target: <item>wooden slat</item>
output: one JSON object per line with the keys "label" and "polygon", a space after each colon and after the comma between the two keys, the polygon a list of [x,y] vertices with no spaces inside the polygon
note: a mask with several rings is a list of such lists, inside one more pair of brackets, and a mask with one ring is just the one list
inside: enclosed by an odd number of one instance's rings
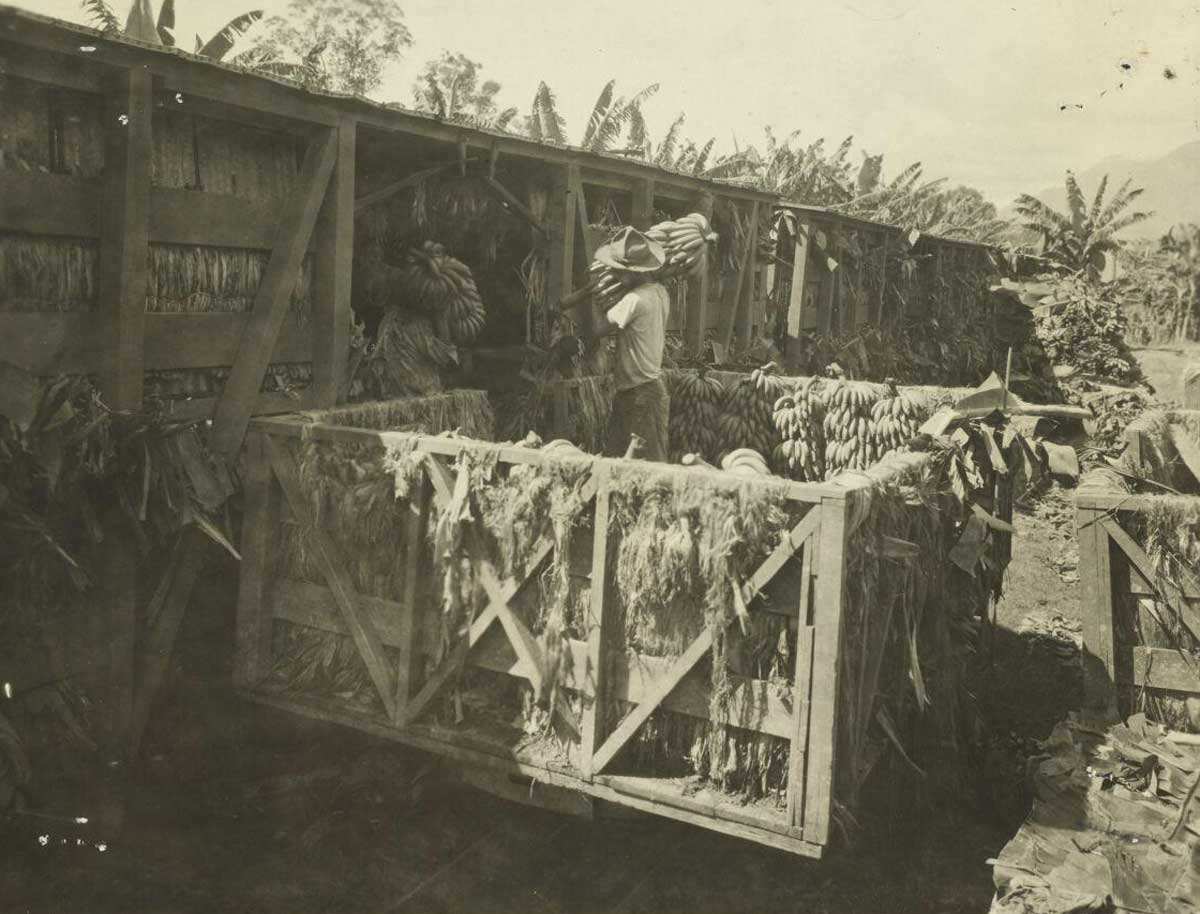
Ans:
{"label": "wooden slat", "polygon": [[453,733],[430,734],[425,728],[416,727],[400,730],[369,716],[354,713],[333,701],[307,697],[302,700],[289,696],[257,691],[246,691],[244,696],[255,702],[310,718],[355,728],[380,737],[397,741],[458,762],[487,770],[524,775],[544,783],[570,788],[620,806],[697,826],[814,859],[820,859],[825,851],[824,847],[808,841],[793,831],[786,835],[770,828],[746,824],[743,816],[725,818],[728,812],[725,808],[717,815],[695,813],[669,803],[653,800],[617,789],[599,779],[593,784],[554,769],[509,757],[503,757],[460,746]]}
{"label": "wooden slat", "polygon": [[612,625],[611,601],[608,595],[608,563],[610,547],[609,524],[611,494],[609,470],[603,468],[596,471],[597,488],[594,512],[590,591],[590,605],[587,632],[587,660],[584,669],[593,682],[593,699],[590,706],[585,707],[582,725],[582,765],[586,777],[592,776],[592,759],[596,748],[603,743],[603,730],[605,722],[604,707],[609,692],[607,679],[608,667],[605,650],[606,636]]}
{"label": "wooden slat", "polygon": [[814,628],[810,625],[801,625],[797,632],[797,649],[792,707],[792,729],[790,733],[788,792],[788,823],[795,827],[802,827],[804,818],[806,784],[811,701]]}
{"label": "wooden slat", "polygon": [[472,622],[466,635],[458,639],[400,716],[402,726],[407,727],[415,723],[430,703],[450,680],[463,666],[472,650],[481,640],[497,618],[498,605],[492,602]]}
{"label": "wooden slat", "polygon": [[1135,684],[1149,688],[1162,689],[1200,694],[1200,658],[1186,657],[1177,651],[1169,648],[1134,647],[1133,652],[1133,680]]}
{"label": "wooden slat", "polygon": [[[692,352],[699,353],[703,350],[708,317],[707,312],[708,300],[710,292],[710,265],[706,262],[712,252],[705,252],[706,263],[699,275],[690,278],[688,282],[687,311],[685,322],[685,339],[688,347]],[[703,194],[694,205],[694,210],[711,220],[714,202],[712,194]]]}
{"label": "wooden slat", "polygon": [[388,714],[394,715],[395,690],[385,654],[377,632],[369,619],[359,612],[355,599],[355,593],[343,570],[348,564],[335,544],[313,520],[309,502],[299,480],[294,460],[290,453],[268,435],[263,438],[265,453],[290,509],[303,528],[340,611]]}
{"label": "wooden slat", "polygon": [[453,167],[453,163],[445,163],[420,169],[379,189],[365,194],[354,200],[354,211],[356,215],[376,204],[382,202],[410,187],[415,186],[432,177],[439,175]]}
{"label": "wooden slat", "polygon": [[749,278],[754,246],[754,234],[753,229],[757,220],[758,207],[754,203],[748,223],[751,230],[746,233],[745,245],[738,258],[738,269],[736,283],[732,290],[731,298],[727,304],[723,301],[723,312],[720,316],[720,322],[717,338],[727,352],[731,344],[739,317],[745,285]]}
{"label": "wooden slat", "polygon": [[[186,422],[210,419],[214,414],[218,401],[216,397],[176,400],[165,401],[161,406],[163,416],[177,422]],[[259,394],[252,405],[254,416],[266,416],[303,410],[309,406],[303,390],[302,390],[294,393],[271,393]]]}
{"label": "wooden slat", "polygon": [[585,272],[594,258],[595,248],[591,241],[589,229],[590,225],[590,218],[587,208],[587,203],[579,166],[572,166],[569,170],[568,175],[571,191],[575,201],[576,229],[576,252],[577,260],[582,258],[582,267]]}
{"label": "wooden slat", "polygon": [[[0,312],[0,358],[37,374],[99,371],[108,350],[104,337],[106,319],[98,312]],[[144,369],[154,370],[224,366],[232,363],[239,340],[249,320],[248,314],[206,313],[147,313],[144,319]],[[295,321],[289,319],[284,325],[271,356],[271,362],[303,362],[311,359],[311,335]]]}
{"label": "wooden slat", "polygon": [[[1122,527],[1110,516],[1104,515],[1099,518],[1098,524],[1120,549],[1135,570],[1168,601],[1195,638],[1200,639],[1200,613],[1189,605],[1188,601],[1200,598],[1200,587],[1192,577],[1186,577],[1180,582],[1173,581],[1155,573],[1153,564],[1144,551]],[[1108,605],[1112,605],[1110,581],[1108,592]]]}
{"label": "wooden slat", "polygon": [[547,251],[548,255],[546,304],[552,307],[574,290],[574,269],[576,236],[575,197],[571,186],[567,169],[564,167],[553,172],[546,214],[548,229]]}
{"label": "wooden slat", "polygon": [[758,271],[758,239],[761,214],[759,203],[754,203],[749,222],[748,250],[742,271],[743,276],[739,273],[738,293],[734,326],[735,337],[738,342],[744,344],[750,341],[754,319],[755,278]]}
{"label": "wooden slat", "polygon": [[231,460],[237,456],[272,351],[287,313],[288,302],[297,282],[303,253],[311,236],[336,158],[337,134],[331,130],[325,137],[310,143],[294,194],[287,204],[277,240],[255,298],[254,309],[239,344],[238,351],[215,413],[211,445],[216,452]]}
{"label": "wooden slat", "polygon": [[336,404],[344,384],[353,316],[351,306],[351,282],[354,241],[354,203],[356,128],[352,121],[344,119],[337,129],[337,158],[314,233],[317,244],[313,285],[310,328],[312,336],[312,378],[310,397],[314,409],[331,408]]}
{"label": "wooden slat", "polygon": [[[638,729],[710,649],[713,643],[712,628],[706,627],[669,669],[653,686],[648,697],[627,715],[593,756],[592,774],[599,773],[608,765]],[[814,508],[797,524],[785,539],[760,566],[742,588],[743,601],[748,606],[761,590],[811,534],[818,520],[817,512]]]}
{"label": "wooden slat", "polygon": [[236,628],[236,651],[233,674],[235,685],[249,688],[265,677],[269,669],[271,654],[270,558],[281,523],[280,492],[271,472],[264,444],[265,433],[255,432],[248,437],[243,485],[243,514]]}
{"label": "wooden slat", "polygon": [[830,835],[834,774],[836,769],[837,709],[842,647],[846,548],[849,539],[846,501],[824,500],[820,507],[820,538],[815,542],[817,578],[814,612],[814,634],[809,745],[803,818],[805,839],[819,844],[828,844]]}
{"label": "wooden slat", "polygon": [[[150,188],[148,239],[154,243],[268,250],[273,246],[282,212],[281,202],[188,189],[168,188]],[[102,181],[58,174],[5,172],[0,175],[0,231],[85,239],[99,238],[102,212]]]}
{"label": "wooden slat", "polygon": [[[774,683],[731,674],[728,717],[731,725],[791,740],[794,726],[790,698],[785,700]],[[271,611],[275,619],[342,635],[349,634],[334,607],[333,595],[326,586],[290,579],[280,579],[271,584]],[[670,667],[670,659],[630,653],[622,658],[610,658],[606,689],[609,699],[639,703]],[[408,605],[358,593],[355,601],[373,622],[384,645],[397,648],[408,640],[405,616]],[[464,661],[467,665],[523,679],[522,668],[505,635],[484,635]],[[709,719],[709,682],[703,677],[693,672],[663,701],[663,709],[701,719]],[[572,677],[561,684],[589,699],[596,694],[589,667],[589,643],[568,639]],[[437,633],[441,615],[433,607],[424,607],[413,618],[419,632]],[[422,656],[434,656],[435,646],[427,639],[416,638],[413,649]]]}

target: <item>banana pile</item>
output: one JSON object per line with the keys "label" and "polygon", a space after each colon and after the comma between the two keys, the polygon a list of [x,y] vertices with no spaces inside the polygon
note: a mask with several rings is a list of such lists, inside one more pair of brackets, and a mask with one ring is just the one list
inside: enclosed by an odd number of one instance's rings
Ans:
{"label": "banana pile", "polygon": [[667,221],[656,224],[646,231],[646,236],[664,246],[668,264],[659,272],[662,277],[698,275],[705,265],[707,246],[718,242],[718,236],[711,229],[708,219],[701,213],[691,213],[675,221]]}
{"label": "banana pile", "polygon": [[747,448],[739,448],[728,453],[722,460],[720,465],[723,470],[743,475],[770,475],[770,470],[765,460],[758,451]]}
{"label": "banana pile", "polygon": [[834,381],[826,388],[825,401],[826,407],[823,422],[825,466],[825,477],[829,478],[844,469],[862,470],[871,466],[886,454],[905,444],[915,435],[922,420],[920,406],[906,394],[896,392],[895,387],[851,381]]}
{"label": "banana pile", "polygon": [[674,374],[670,392],[669,441],[671,461],[678,461],[684,454],[695,453],[708,460],[715,460],[721,444],[718,434],[718,428],[724,396],[724,386],[702,368],[697,375],[689,372]]}
{"label": "banana pile", "polygon": [[485,325],[485,310],[472,274],[464,263],[446,254],[444,246],[427,240],[420,248],[412,248],[408,252],[400,274],[405,293],[416,309],[429,315],[439,335],[457,344],[469,343],[476,338]]}
{"label": "banana pile", "polygon": [[772,453],[772,461],[778,473],[799,481],[814,481],[825,479],[825,446],[824,423],[826,404],[822,395],[820,382],[815,378],[804,378],[797,383],[794,390],[779,397],[774,404],[773,423],[782,439]]}
{"label": "banana pile", "polygon": [[[705,268],[707,246],[717,242],[719,236],[712,231],[707,218],[699,213],[691,213],[677,220],[658,223],[644,233],[647,237],[663,246],[666,257],[666,265],[654,274],[655,280],[697,275]],[[596,285],[595,304],[605,310],[617,305],[626,289],[612,270],[598,261],[593,261],[589,268],[592,280]]]}
{"label": "banana pile", "polygon": [[720,452],[729,452],[742,448],[750,448],[762,454],[772,454],[777,440],[777,432],[773,423],[773,404],[784,389],[785,383],[771,374],[769,369],[755,369],[749,378],[744,378],[725,390],[717,432]]}

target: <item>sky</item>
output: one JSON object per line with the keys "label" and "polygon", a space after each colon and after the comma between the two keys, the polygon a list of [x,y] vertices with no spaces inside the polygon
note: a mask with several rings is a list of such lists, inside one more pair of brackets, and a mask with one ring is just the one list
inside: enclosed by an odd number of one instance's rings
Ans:
{"label": "sky", "polygon": [[[820,0],[690,0],[608,0],[599,4],[565,0],[523,0],[517,5],[482,0],[400,0],[415,42],[403,60],[390,67],[377,98],[410,104],[412,84],[423,62],[445,50],[463,53],[483,64],[482,75],[502,83],[501,104],[527,109],[540,79],[554,90],[572,142],[579,142],[591,107],[606,80],[616,78],[619,95],[658,82],[661,90],[644,107],[653,137],[659,137],[679,113],[686,112],[685,134],[699,141],[715,136],[719,152],[762,141],[764,126],[781,135],[798,129],[804,143],[824,136],[831,147],[850,134],[865,151],[884,154],[884,177],[920,160],[927,176],[975,186],[1003,206],[1021,191],[1035,192],[1060,183],[1066,169],[1082,170],[1109,157],[1156,158],[1200,136],[1200,0]],[[254,0],[177,0],[177,37],[189,48],[193,32],[207,37]],[[42,14],[83,22],[88,20],[78,0],[17,2]],[[285,0],[258,0],[268,14],[285,10]],[[129,4],[112,2],[123,20]]]}

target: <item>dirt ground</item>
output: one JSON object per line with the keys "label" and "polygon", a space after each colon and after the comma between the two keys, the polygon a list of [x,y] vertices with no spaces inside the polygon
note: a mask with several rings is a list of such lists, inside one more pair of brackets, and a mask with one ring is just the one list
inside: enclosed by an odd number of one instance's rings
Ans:
{"label": "dirt ground", "polygon": [[[583,821],[501,801],[453,782],[431,758],[334,726],[299,719],[240,701],[228,688],[236,568],[215,565],[189,615],[166,697],[153,718],[122,831],[109,835],[95,821],[103,784],[85,772],[63,770],[57,778],[45,772],[33,792],[38,816],[0,818],[0,911],[7,912],[365,912],[704,912],[804,910],[813,914],[902,914],[906,912],[985,912],[993,892],[988,863],[1018,827],[1026,809],[1022,767],[1036,745],[1081,697],[1078,588],[1069,493],[1053,492],[1017,510],[1014,556],[978,693],[992,734],[973,791],[964,791],[961,802],[818,864],[675,823],[653,819]],[[1182,355],[1157,351],[1140,354],[1165,399],[1183,364]],[[68,822],[78,814],[94,819],[85,826]]]}

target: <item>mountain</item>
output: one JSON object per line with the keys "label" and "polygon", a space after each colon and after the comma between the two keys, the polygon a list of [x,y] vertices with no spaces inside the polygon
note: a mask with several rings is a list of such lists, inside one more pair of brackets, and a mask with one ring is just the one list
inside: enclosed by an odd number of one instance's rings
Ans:
{"label": "mountain", "polygon": [[[1100,181],[1105,174],[1109,175],[1108,197],[1128,177],[1132,177],[1135,186],[1145,187],[1145,193],[1135,201],[1133,209],[1155,212],[1151,218],[1123,232],[1121,236],[1130,239],[1140,237],[1158,237],[1166,233],[1172,225],[1182,222],[1200,223],[1200,141],[1193,141],[1177,148],[1163,157],[1151,160],[1136,160],[1120,156],[1109,157],[1076,174],[1086,199],[1090,202]],[[1057,187],[1048,188],[1034,195],[1060,211],[1066,211],[1065,190],[1061,183]]]}

